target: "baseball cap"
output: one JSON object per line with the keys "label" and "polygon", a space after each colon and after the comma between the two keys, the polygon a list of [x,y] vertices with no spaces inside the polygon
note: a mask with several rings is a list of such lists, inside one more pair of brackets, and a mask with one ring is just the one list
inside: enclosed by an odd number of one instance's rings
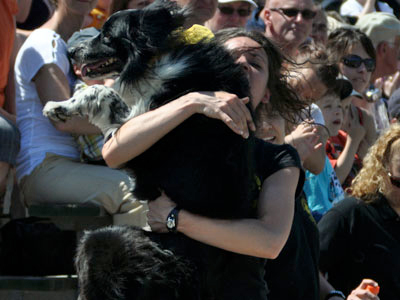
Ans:
{"label": "baseball cap", "polygon": [[393,14],[381,12],[373,12],[367,14],[360,17],[355,25],[355,27],[359,29],[367,35],[372,41],[375,47],[382,41],[391,41],[395,37],[400,35],[400,22]]}
{"label": "baseball cap", "polygon": [[250,4],[255,7],[259,7],[258,6],[253,0],[218,0],[218,3],[223,4],[228,3],[241,2],[245,2]]}
{"label": "baseball cap", "polygon": [[74,47],[78,45],[82,42],[97,35],[100,31],[94,27],[87,27],[89,28],[82,29],[73,33],[71,37],[68,39],[67,43],[67,47],[69,48]]}

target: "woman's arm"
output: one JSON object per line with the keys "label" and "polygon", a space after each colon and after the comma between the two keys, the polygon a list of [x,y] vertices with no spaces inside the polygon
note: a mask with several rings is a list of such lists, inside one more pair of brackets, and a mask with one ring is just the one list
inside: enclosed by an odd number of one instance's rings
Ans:
{"label": "woman's arm", "polygon": [[[179,214],[177,230],[182,233],[198,241],[230,251],[242,254],[265,258],[276,258],[279,254],[286,242],[289,235],[293,219],[295,193],[299,177],[299,169],[292,167],[288,167],[280,170],[268,177],[263,183],[258,202],[258,219],[252,219],[224,220],[210,218],[197,215],[181,209]],[[153,231],[162,232],[166,232],[166,219],[169,213],[175,204],[164,195],[149,203],[148,221]]]}
{"label": "woman's arm", "polygon": [[[46,64],[39,70],[33,79],[41,102],[43,106],[49,101],[62,101],[71,98],[71,93],[67,77],[65,75],[59,67],[55,64]],[[74,117],[64,122],[57,122],[50,120],[55,127],[59,130],[65,132],[79,134],[94,134],[101,133],[100,129],[89,123],[87,119],[78,117]]]}
{"label": "woman's arm", "polygon": [[160,139],[192,115],[196,113],[200,113],[212,118],[220,119],[236,133],[241,135],[246,138],[249,136],[248,128],[255,131],[255,128],[250,113],[245,104],[250,100],[248,98],[240,99],[235,95],[224,92],[193,92],[185,95],[173,101],[154,110],[145,113],[130,120],[122,126],[110,140],[104,145],[102,153],[105,161],[111,167],[117,167],[139,155],[145,151]]}
{"label": "woman's arm", "polygon": [[31,8],[32,4],[32,0],[18,0],[18,13],[16,17],[16,21],[20,23],[21,23],[25,22],[29,15]]}

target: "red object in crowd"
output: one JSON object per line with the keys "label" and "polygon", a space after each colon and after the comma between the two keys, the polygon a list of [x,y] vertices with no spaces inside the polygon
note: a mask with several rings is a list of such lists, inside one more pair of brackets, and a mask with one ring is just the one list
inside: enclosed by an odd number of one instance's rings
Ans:
{"label": "red object in crowd", "polygon": [[373,293],[374,295],[378,295],[380,290],[380,287],[378,286],[367,285],[366,289]]}

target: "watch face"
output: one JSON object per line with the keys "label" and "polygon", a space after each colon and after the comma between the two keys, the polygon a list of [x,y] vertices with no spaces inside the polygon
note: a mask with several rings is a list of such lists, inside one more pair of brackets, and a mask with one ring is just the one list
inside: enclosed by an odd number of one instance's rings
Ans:
{"label": "watch face", "polygon": [[167,228],[171,229],[175,228],[175,218],[171,217],[170,216],[167,220]]}

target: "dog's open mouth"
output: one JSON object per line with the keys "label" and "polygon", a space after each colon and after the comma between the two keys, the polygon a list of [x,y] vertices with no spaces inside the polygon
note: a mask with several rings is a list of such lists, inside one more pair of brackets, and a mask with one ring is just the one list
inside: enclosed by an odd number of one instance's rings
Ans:
{"label": "dog's open mouth", "polygon": [[119,74],[122,68],[122,64],[120,60],[116,58],[108,58],[92,63],[84,64],[81,69],[81,73],[83,77],[94,79],[95,78],[104,78]]}

